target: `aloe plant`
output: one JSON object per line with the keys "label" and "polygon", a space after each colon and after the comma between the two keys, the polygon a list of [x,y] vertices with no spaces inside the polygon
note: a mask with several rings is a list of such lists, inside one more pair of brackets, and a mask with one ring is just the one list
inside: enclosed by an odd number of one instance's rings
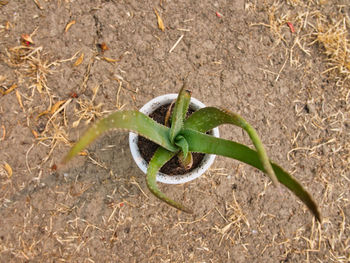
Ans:
{"label": "aloe plant", "polygon": [[[84,149],[99,136],[109,129],[125,129],[136,133],[156,143],[159,147],[150,161],[148,166],[146,180],[149,190],[157,197],[171,206],[186,212],[191,213],[191,209],[167,197],[158,187],[156,181],[157,172],[172,158],[177,155],[184,167],[191,168],[192,156],[191,152],[220,155],[235,159],[250,165],[258,169],[270,177],[274,185],[282,184],[300,198],[310,210],[316,218],[320,221],[321,217],[317,206],[310,194],[306,191],[298,181],[276,164],[269,160],[262,143],[254,128],[240,116],[225,109],[220,109],[213,107],[205,107],[195,112],[187,118],[185,117],[189,107],[191,96],[191,92],[187,90],[183,87],[180,91],[171,114],[171,123],[170,127],[158,123],[143,113],[136,111],[118,111],[99,121],[86,131],[76,144],[72,147],[62,162],[66,163]],[[246,131],[255,146],[255,150],[239,143],[219,138],[207,134],[205,133],[222,124],[231,124],[239,127]]]}

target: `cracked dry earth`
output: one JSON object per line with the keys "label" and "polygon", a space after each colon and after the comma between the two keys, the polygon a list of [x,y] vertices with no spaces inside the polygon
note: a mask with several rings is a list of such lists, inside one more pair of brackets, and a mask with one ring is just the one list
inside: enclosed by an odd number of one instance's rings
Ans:
{"label": "cracked dry earth", "polygon": [[[332,20],[340,9],[344,16],[350,12],[346,1],[330,1],[322,5],[317,1],[259,1],[247,0],[225,1],[95,1],[14,0],[0,2],[0,87],[4,94],[0,96],[0,226],[0,262],[350,262],[349,151],[349,80],[340,79],[333,71],[323,73],[328,67],[320,44],[310,44],[317,16],[311,10],[320,10]],[[208,105],[221,106],[239,113],[256,128],[266,146],[269,156],[299,179],[319,204],[323,219],[321,224],[315,221],[304,205],[286,189],[277,193],[266,177],[258,171],[238,162],[219,157],[209,171],[199,179],[183,185],[160,185],[163,192],[193,208],[194,215],[184,214],[158,201],[147,189],[144,175],[133,162],[129,151],[126,132],[114,131],[103,136],[63,171],[53,169],[74,142],[89,124],[113,111],[121,109],[137,109],[155,96],[176,92],[182,84],[183,77],[187,79],[194,96]],[[223,126],[219,128],[222,137],[250,144],[247,136],[240,129]],[[294,23],[295,33],[284,23],[279,24],[277,33],[273,31],[272,21],[282,21],[286,17]],[[299,14],[310,10],[307,23],[303,28]],[[164,22],[164,33],[159,29],[154,7]]]}

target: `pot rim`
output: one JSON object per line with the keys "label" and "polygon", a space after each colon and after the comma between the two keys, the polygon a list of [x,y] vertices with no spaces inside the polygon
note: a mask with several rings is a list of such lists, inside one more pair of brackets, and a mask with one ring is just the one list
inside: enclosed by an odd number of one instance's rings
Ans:
{"label": "pot rim", "polygon": [[[204,158],[199,166],[190,172],[182,175],[169,175],[159,172],[157,173],[156,180],[159,182],[169,184],[180,184],[188,182],[193,180],[197,178],[207,171],[213,163],[215,159],[216,155],[205,154]],[[151,113],[161,106],[170,103],[177,98],[178,94],[171,93],[159,96],[151,100],[142,107],[139,111],[147,115]],[[147,172],[148,163],[144,160],[140,153],[137,145],[138,139],[138,134],[130,132],[129,135],[129,144],[132,156],[138,167],[146,174]],[[205,107],[205,104],[196,99],[191,97],[190,105],[193,109],[197,110]],[[216,137],[219,137],[219,128],[214,128],[211,134]]]}

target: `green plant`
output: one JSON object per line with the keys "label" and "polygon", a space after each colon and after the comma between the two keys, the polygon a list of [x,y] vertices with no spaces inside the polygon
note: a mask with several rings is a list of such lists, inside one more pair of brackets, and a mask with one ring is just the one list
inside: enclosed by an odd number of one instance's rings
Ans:
{"label": "green plant", "polygon": [[[156,181],[156,174],[163,165],[173,157],[177,155],[184,167],[191,167],[191,152],[196,152],[226,156],[243,162],[257,168],[268,175],[276,186],[280,183],[289,189],[304,202],[318,220],[320,221],[321,219],[317,206],[310,195],[301,185],[298,181],[276,164],[269,160],[265,150],[254,128],[250,125],[240,116],[227,110],[210,107],[203,108],[195,112],[186,119],[186,114],[188,110],[191,96],[191,92],[187,90],[183,87],[180,91],[172,111],[171,124],[170,128],[156,122],[149,117],[137,111],[118,111],[99,121],[90,128],[70,150],[63,160],[65,164],[86,147],[105,131],[117,128],[126,129],[139,134],[156,143],[160,146],[157,150],[149,163],[147,174],[147,185],[150,191],[157,197],[168,204],[176,208],[186,212],[191,212],[191,210],[179,203],[169,198],[158,189]],[[230,124],[238,126],[245,130],[254,144],[256,151],[244,145],[231,141],[219,138],[206,134],[206,132],[222,124]]]}

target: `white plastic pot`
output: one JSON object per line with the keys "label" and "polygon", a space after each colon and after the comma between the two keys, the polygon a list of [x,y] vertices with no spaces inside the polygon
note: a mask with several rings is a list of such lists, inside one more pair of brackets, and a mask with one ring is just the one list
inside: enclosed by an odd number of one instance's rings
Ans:
{"label": "white plastic pot", "polygon": [[[203,159],[200,165],[195,169],[188,173],[181,175],[169,175],[159,172],[157,174],[156,178],[158,182],[169,184],[179,184],[188,182],[193,180],[197,178],[207,171],[214,161],[216,155],[210,155],[206,154]],[[177,98],[178,94],[167,94],[155,98],[150,101],[143,106],[139,111],[147,115],[149,115],[162,105],[170,104],[174,100]],[[129,135],[129,144],[132,156],[134,160],[140,169],[146,174],[147,172],[148,163],[144,160],[140,153],[137,143],[138,143],[138,135],[134,133],[130,132]],[[191,98],[190,107],[195,110],[205,107],[203,103],[194,98]],[[214,128],[211,134],[216,137],[219,137],[219,128]]]}

